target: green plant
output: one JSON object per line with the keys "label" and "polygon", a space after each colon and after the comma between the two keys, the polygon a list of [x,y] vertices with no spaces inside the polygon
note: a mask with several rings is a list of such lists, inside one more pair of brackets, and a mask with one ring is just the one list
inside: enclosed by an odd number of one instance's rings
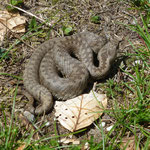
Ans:
{"label": "green plant", "polygon": [[100,18],[101,20],[100,16],[93,16],[90,18],[91,22],[96,24],[100,23]]}
{"label": "green plant", "polygon": [[8,11],[16,11],[18,10],[13,7],[14,6],[16,6],[21,7],[19,6],[23,5],[23,0],[10,0],[9,4],[13,5],[12,6],[8,5],[6,6],[8,7],[6,7]]}
{"label": "green plant", "polygon": [[64,26],[63,25],[62,30],[64,33],[64,35],[70,35],[71,34],[73,30],[72,27],[68,27]]}
{"label": "green plant", "polygon": [[8,57],[8,55],[6,53],[5,55],[6,49],[4,49],[0,48],[0,58],[4,58],[7,59]]}
{"label": "green plant", "polygon": [[[139,39],[140,37],[142,41],[145,46],[150,50],[150,35],[147,22],[145,21],[142,15],[141,14],[141,19],[143,23],[143,24],[142,28],[136,21],[136,25],[127,25],[127,26],[129,29],[134,31],[138,33],[139,37]],[[148,53],[150,53],[149,51]]]}
{"label": "green plant", "polygon": [[34,18],[36,17],[33,17],[30,22],[28,28],[29,26],[29,30],[35,30],[36,31],[38,26],[37,23],[36,19]]}

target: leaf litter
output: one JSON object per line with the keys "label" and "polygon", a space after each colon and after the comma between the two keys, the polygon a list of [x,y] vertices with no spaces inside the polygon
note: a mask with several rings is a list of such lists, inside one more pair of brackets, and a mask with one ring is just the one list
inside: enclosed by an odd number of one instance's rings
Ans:
{"label": "leaf litter", "polygon": [[95,92],[91,91],[90,93],[79,96],[72,99],[70,99],[64,102],[58,101],[56,101],[56,103],[54,107],[56,111],[55,115],[57,119],[60,123],[63,126],[67,129],[72,132],[77,130],[81,129],[90,125],[97,119],[102,115],[102,113],[107,106],[107,98],[105,94],[99,94]]}
{"label": "leaf litter", "polygon": [[25,31],[25,25],[27,20],[26,17],[22,16],[21,17],[19,13],[12,13],[5,10],[4,11],[0,11],[0,41],[3,41],[4,39],[4,37],[8,30],[10,30],[15,33],[24,33]]}

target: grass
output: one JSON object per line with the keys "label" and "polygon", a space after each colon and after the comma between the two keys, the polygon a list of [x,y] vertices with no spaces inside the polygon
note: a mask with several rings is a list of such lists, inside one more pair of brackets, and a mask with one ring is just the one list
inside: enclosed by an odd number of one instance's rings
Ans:
{"label": "grass", "polygon": [[150,10],[150,1],[148,0],[131,0],[131,2],[135,8],[136,9],[148,12],[149,14]]}
{"label": "grass", "polygon": [[[129,29],[137,33],[141,41],[139,45],[135,46],[131,41],[128,42],[132,45],[133,53],[124,53],[127,57],[124,64],[120,66],[120,71],[123,78],[117,82],[112,79],[108,79],[106,83],[104,84],[101,83],[99,86],[105,86],[107,95],[112,100],[112,107],[105,112],[114,120],[113,128],[106,134],[103,129],[100,125],[101,121],[94,124],[102,135],[102,140],[98,143],[94,142],[94,136],[87,140],[83,140],[80,145],[62,145],[58,142],[59,138],[66,135],[58,135],[56,127],[55,126],[54,136],[48,138],[45,136],[37,140],[33,140],[32,138],[39,130],[32,130],[21,129],[19,125],[17,125],[17,119],[15,118],[14,111],[16,100],[18,85],[16,86],[12,103],[11,115],[9,116],[7,115],[5,105],[1,104],[0,109],[1,116],[0,121],[0,150],[6,149],[17,149],[18,147],[23,149],[23,147],[27,150],[33,150],[62,149],[64,148],[72,150],[80,150],[83,146],[88,141],[90,149],[95,150],[104,149],[102,150],[109,149],[111,150],[116,149],[120,149],[123,138],[128,136],[133,136],[136,148],[137,150],[139,146],[141,150],[148,150],[150,147],[150,132],[149,128],[150,118],[150,59],[150,46],[149,19],[149,15],[141,15],[141,19],[142,25],[137,22],[135,25],[126,25]],[[35,35],[38,35],[43,33],[40,27],[44,24],[37,25],[35,19],[32,19],[29,32],[21,37],[22,40],[28,39]],[[144,0],[140,1],[136,0],[137,1],[131,1],[134,5],[136,9],[144,11],[149,12],[149,5],[148,1]],[[21,40],[16,40],[8,49],[7,51],[0,55],[0,62],[4,62],[6,57],[10,57],[8,55],[14,46],[20,44]],[[22,79],[18,76],[7,73],[0,73],[1,76],[10,76],[19,80]],[[126,149],[127,145],[126,145],[121,149]],[[53,3],[57,3],[59,1],[53,1]],[[67,34],[71,31],[66,30]],[[67,27],[64,29],[68,29]],[[23,134],[21,131],[23,130]]]}

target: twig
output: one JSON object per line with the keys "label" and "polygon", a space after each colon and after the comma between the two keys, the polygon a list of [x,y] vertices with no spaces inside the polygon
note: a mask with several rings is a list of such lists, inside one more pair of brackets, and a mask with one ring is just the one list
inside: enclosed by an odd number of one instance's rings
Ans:
{"label": "twig", "polygon": [[[43,19],[35,15],[30,12],[28,12],[23,9],[16,6],[14,6],[10,4],[6,3],[8,5],[21,11],[29,15],[30,16],[34,17],[39,20],[39,21],[43,23],[44,21],[44,23],[47,22]],[[53,25],[50,23],[46,23],[47,25],[51,27]]]}

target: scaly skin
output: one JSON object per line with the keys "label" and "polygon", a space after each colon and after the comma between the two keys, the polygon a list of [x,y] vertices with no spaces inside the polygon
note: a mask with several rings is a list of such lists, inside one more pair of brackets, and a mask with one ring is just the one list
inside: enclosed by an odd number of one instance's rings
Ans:
{"label": "scaly skin", "polygon": [[[70,36],[52,39],[44,43],[34,52],[26,66],[24,74],[24,83],[25,87],[30,94],[37,100],[41,103],[35,110],[35,114],[41,114],[50,110],[53,105],[52,95],[60,99],[65,100],[80,95],[86,87],[89,77],[89,75],[95,79],[100,79],[105,77],[108,73],[110,69],[112,63],[116,57],[118,41],[107,41],[105,37],[99,36],[93,33],[89,32],[84,32]],[[99,61],[98,67],[94,66],[93,61],[93,52],[97,54],[97,58]],[[61,72],[63,75],[63,77],[60,76],[58,72]]]}

